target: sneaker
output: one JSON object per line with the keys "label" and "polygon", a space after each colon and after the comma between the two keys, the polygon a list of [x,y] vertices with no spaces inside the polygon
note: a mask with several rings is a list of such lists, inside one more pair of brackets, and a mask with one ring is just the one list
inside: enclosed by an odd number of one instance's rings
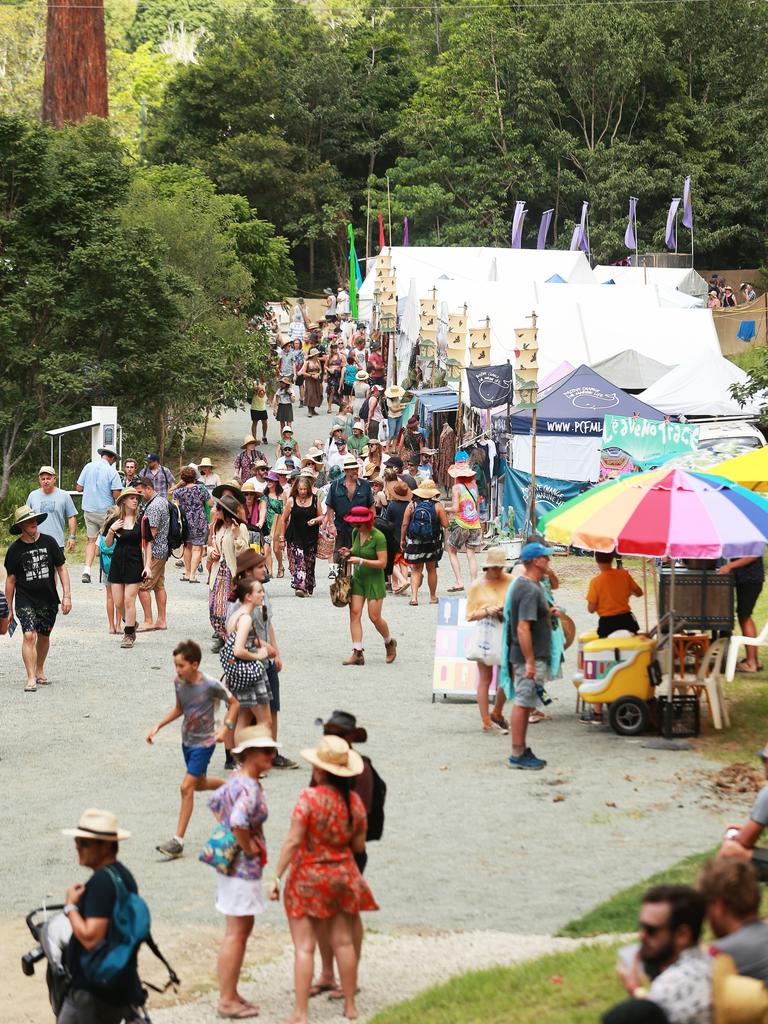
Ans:
{"label": "sneaker", "polygon": [[183,856],[183,852],[184,848],[182,844],[178,842],[174,837],[166,842],[156,846],[156,850],[170,859],[175,859]]}
{"label": "sneaker", "polygon": [[299,767],[298,763],[278,753],[273,760],[273,767],[279,769],[296,769]]}
{"label": "sneaker", "polygon": [[491,729],[492,732],[506,735],[509,733],[509,728],[504,718],[497,719],[493,716],[490,717]]}
{"label": "sneaker", "polygon": [[81,582],[85,584],[91,584],[91,574],[89,569],[84,569],[81,578]]}
{"label": "sneaker", "polygon": [[508,766],[511,768],[527,770],[541,770],[547,765],[546,761],[535,756],[530,748],[526,748],[524,752],[520,757],[510,756],[508,759]]}
{"label": "sneaker", "polygon": [[224,769],[226,771],[235,771],[238,767],[237,763],[231,753],[227,752],[225,760]]}

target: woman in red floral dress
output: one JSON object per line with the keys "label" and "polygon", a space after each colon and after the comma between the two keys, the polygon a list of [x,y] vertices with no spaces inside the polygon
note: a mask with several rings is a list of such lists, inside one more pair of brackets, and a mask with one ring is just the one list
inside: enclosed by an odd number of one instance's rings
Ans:
{"label": "woman in red floral dress", "polygon": [[290,864],[284,899],[295,951],[294,971],[295,1003],[289,1024],[306,1024],[317,934],[326,930],[338,967],[344,999],[344,1016],[352,1020],[358,1016],[355,1000],[358,960],[353,939],[355,920],[360,911],[379,909],[370,890],[360,873],[353,855],[364,852],[367,818],[362,799],[351,789],[351,779],[363,772],[363,759],[341,736],[323,736],[316,749],[302,750],[302,756],[314,766],[311,786],[300,793],[293,812],[290,830],[279,857],[270,893],[270,899],[279,900],[279,879]]}

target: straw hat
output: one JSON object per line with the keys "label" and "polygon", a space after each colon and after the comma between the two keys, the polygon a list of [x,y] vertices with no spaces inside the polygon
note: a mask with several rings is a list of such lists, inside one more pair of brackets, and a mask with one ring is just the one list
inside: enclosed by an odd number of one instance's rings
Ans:
{"label": "straw hat", "polygon": [[244,437],[243,442],[240,447],[241,450],[245,449],[249,444],[256,444],[258,443],[255,437],[251,434]]}
{"label": "straw hat", "polygon": [[325,453],[320,449],[312,445],[305,455],[305,460],[309,460],[316,463],[323,463],[325,460]]}
{"label": "straw hat", "polygon": [[284,434],[289,433],[293,434],[293,429],[290,425],[286,424],[288,425],[283,426],[281,430],[281,434]]}
{"label": "straw hat", "polygon": [[358,430],[364,432],[366,428],[365,422],[362,419],[358,419],[353,422],[353,428],[352,426],[353,431]]}
{"label": "straw hat", "polygon": [[46,519],[49,514],[41,512],[35,512],[30,506],[26,504],[16,509],[14,517],[14,523],[10,526],[9,531],[12,535],[21,535],[21,524],[32,520],[36,520],[38,525]]}
{"label": "straw hat", "polygon": [[45,465],[41,466],[38,472],[38,476],[45,474],[53,475],[52,476],[56,477],[56,472],[53,466]]}
{"label": "straw hat", "polygon": [[437,451],[438,450],[426,447],[420,447],[420,455],[426,455],[431,457],[437,454]]}
{"label": "straw hat", "polygon": [[252,479],[248,479],[242,486],[242,491],[244,495],[256,493],[256,487],[255,483]]}
{"label": "straw hat", "polygon": [[360,370],[356,375],[355,381],[359,382],[364,383],[368,381],[370,375],[365,371]]}
{"label": "straw hat", "polygon": [[363,469],[363,476],[369,479],[378,475],[379,470],[379,466],[377,464],[366,462]]}
{"label": "straw hat", "polygon": [[375,445],[381,447],[382,445],[382,441],[377,438],[370,438],[369,441],[369,446],[371,446]]}
{"label": "straw hat", "polygon": [[242,491],[240,482],[236,480],[232,479],[220,484],[213,488],[211,493],[214,500],[218,499],[229,493],[236,497],[240,504],[244,504],[244,496]]}
{"label": "straw hat", "polygon": [[574,641],[576,633],[576,628],[573,619],[561,610],[557,618],[563,629],[565,641],[565,649],[568,649]]}
{"label": "straw hat", "polygon": [[758,1021],[764,1021],[768,1012],[768,992],[764,983],[756,978],[739,975],[733,958],[729,954],[719,953],[712,959],[712,992],[715,1024],[753,1024]]}
{"label": "straw hat", "polygon": [[263,459],[259,459],[252,465],[254,470],[261,468],[268,469],[269,465],[267,461]]}
{"label": "straw hat", "polygon": [[131,496],[135,496],[140,499],[142,496],[136,488],[130,486],[123,489],[118,496],[116,500],[116,504],[120,504],[125,499]]}
{"label": "straw hat", "polygon": [[352,469],[359,470],[359,464],[357,458],[353,454],[349,453],[343,457],[342,466],[343,470],[350,470]]}
{"label": "straw hat", "polygon": [[282,456],[276,459],[272,469],[275,474],[285,475],[289,475],[289,469],[285,457]]}
{"label": "straw hat", "polygon": [[315,720],[315,725],[323,727],[325,735],[332,735],[339,736],[344,739],[350,744],[354,742],[361,743],[367,741],[367,732],[365,728],[357,726],[356,717],[350,713],[335,709],[329,719],[325,723],[319,718]]}
{"label": "straw hat", "polygon": [[314,481],[317,477],[317,473],[314,469],[309,466],[303,466],[300,471],[299,478],[303,478],[308,479]]}
{"label": "straw hat", "polygon": [[359,505],[351,508],[350,512],[343,517],[344,521],[352,525],[360,525],[372,522],[375,517],[375,511],[373,507],[369,508],[366,506]]}
{"label": "straw hat", "polygon": [[431,478],[424,481],[416,488],[412,492],[414,496],[425,499],[438,499],[440,496],[440,491]]}
{"label": "straw hat", "polygon": [[484,565],[482,567],[483,571],[492,568],[503,568],[510,564],[512,561],[501,547],[496,547],[489,550],[487,553]]}
{"label": "straw hat", "polygon": [[119,828],[117,817],[110,811],[91,808],[84,811],[81,815],[76,828],[60,830],[63,835],[82,838],[95,839],[101,841],[119,841],[129,838],[132,833]]}
{"label": "straw hat", "polygon": [[385,391],[385,396],[388,400],[399,401],[405,396],[406,392],[403,388],[398,385],[390,385]]}
{"label": "straw hat", "polygon": [[288,377],[281,377],[280,379],[280,383],[282,384],[289,385],[289,386],[293,384],[293,382],[292,378]]}
{"label": "straw hat", "polygon": [[241,754],[250,749],[280,749],[280,744],[273,738],[270,726],[263,724],[251,726],[241,730],[238,746],[232,749],[233,754]]}
{"label": "straw hat", "polygon": [[447,471],[450,476],[454,478],[460,478],[475,477],[476,475],[475,471],[470,467],[468,463],[462,462],[450,466]]}
{"label": "straw hat", "polygon": [[214,467],[211,461],[207,456],[200,461],[198,468],[200,469],[209,468],[209,469]]}
{"label": "straw hat", "polygon": [[395,480],[391,486],[391,494],[393,499],[403,501],[407,501],[411,499],[412,493],[407,483],[403,480]]}
{"label": "straw hat", "polygon": [[351,749],[348,742],[340,736],[334,735],[324,735],[315,749],[305,749],[301,751],[301,756],[311,764],[331,774],[341,777],[353,777],[359,775],[363,772],[364,763],[362,757],[355,751]]}
{"label": "straw hat", "polygon": [[308,357],[320,356],[319,350],[315,347],[311,347],[308,353]]}

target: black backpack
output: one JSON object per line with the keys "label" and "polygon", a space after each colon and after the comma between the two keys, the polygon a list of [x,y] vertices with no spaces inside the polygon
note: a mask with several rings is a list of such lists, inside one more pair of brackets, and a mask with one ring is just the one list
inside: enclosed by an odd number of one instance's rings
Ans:
{"label": "black backpack", "polygon": [[386,784],[374,767],[368,757],[363,756],[363,760],[367,763],[371,770],[373,782],[371,807],[368,813],[366,841],[380,840],[383,834],[384,822],[385,817],[384,810],[387,788]]}
{"label": "black backpack", "polygon": [[174,551],[182,547],[187,539],[189,531],[187,519],[183,511],[175,501],[168,499],[169,515],[168,546],[170,551]]}
{"label": "black backpack", "polygon": [[367,423],[369,410],[369,399],[370,398],[366,397],[361,406],[358,415],[358,419],[362,420],[363,422]]}

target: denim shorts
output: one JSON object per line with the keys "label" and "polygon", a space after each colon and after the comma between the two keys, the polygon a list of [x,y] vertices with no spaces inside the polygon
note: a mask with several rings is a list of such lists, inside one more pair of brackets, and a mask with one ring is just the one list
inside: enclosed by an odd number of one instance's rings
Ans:
{"label": "denim shorts", "polygon": [[215,747],[213,744],[207,747],[189,746],[182,744],[182,750],[185,761],[187,773],[198,778],[206,775],[208,766],[213,754]]}

